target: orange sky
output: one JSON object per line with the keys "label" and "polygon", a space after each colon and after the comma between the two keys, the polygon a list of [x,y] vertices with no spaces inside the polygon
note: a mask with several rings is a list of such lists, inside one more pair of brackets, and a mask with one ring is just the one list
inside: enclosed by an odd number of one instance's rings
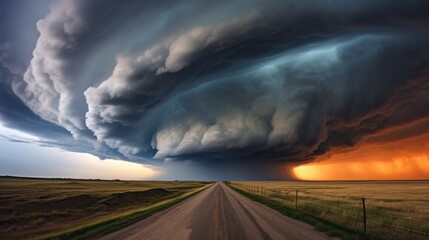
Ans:
{"label": "orange sky", "polygon": [[290,167],[290,173],[298,179],[303,180],[370,180],[429,179],[429,131],[421,135],[408,136],[411,130],[427,124],[427,119],[422,121],[398,128],[388,130],[368,137],[363,140],[353,148],[334,149],[326,154],[316,158],[313,162],[296,166]]}

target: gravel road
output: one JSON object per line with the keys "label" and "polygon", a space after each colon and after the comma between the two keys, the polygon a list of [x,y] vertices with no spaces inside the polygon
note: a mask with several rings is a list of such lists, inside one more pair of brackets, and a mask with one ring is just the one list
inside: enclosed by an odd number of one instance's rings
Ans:
{"label": "gravel road", "polygon": [[263,205],[250,200],[227,187],[222,183],[217,183],[201,192],[166,210],[151,216],[141,221],[115,232],[105,236],[99,239],[106,240],[128,239],[126,240],[146,240],[159,239],[166,240],[171,239],[178,240],[235,239],[240,240],[247,239],[251,240],[266,239],[314,240],[323,239],[333,239],[323,233],[316,231],[312,226],[285,216]]}

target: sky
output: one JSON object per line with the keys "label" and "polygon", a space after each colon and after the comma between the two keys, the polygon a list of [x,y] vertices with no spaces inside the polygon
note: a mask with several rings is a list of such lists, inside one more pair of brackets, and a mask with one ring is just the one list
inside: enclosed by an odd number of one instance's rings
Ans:
{"label": "sky", "polygon": [[232,1],[162,0],[157,1],[117,0],[3,0],[0,4],[0,175],[119,179],[281,180],[296,179],[304,180],[429,179],[429,14],[429,2],[424,0],[335,1],[331,0],[236,0]]}

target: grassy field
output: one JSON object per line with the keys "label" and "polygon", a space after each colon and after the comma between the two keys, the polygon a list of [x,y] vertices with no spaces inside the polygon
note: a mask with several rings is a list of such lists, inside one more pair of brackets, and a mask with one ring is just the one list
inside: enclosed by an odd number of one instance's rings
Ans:
{"label": "grassy field", "polygon": [[[207,182],[183,182],[177,181],[173,182],[155,181],[111,181],[89,180],[35,179],[26,178],[0,177],[0,239],[37,239],[58,232],[66,232],[70,229],[75,229],[96,222],[101,222],[105,219],[113,219],[117,216],[121,216],[125,213],[129,213],[136,217],[145,215],[149,206],[164,202],[168,199],[180,199],[181,196],[196,190],[208,184]],[[139,208],[146,210],[138,212]],[[155,208],[162,208],[160,204]]]}
{"label": "grassy field", "polygon": [[[285,182],[232,182],[231,185],[244,191],[272,201],[287,208],[308,214],[324,221],[333,223],[358,234],[349,236],[360,238],[366,235],[370,239],[429,239],[429,181],[368,181],[310,182],[289,181]],[[367,232],[364,234],[364,228],[362,198],[365,198]]]}

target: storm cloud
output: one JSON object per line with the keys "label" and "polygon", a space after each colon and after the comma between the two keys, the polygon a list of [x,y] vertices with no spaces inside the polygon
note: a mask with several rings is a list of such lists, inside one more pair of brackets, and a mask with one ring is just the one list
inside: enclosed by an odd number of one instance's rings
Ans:
{"label": "storm cloud", "polygon": [[[190,161],[212,169],[230,164],[250,163],[268,170],[280,163],[308,161],[337,147],[352,147],[367,135],[427,118],[429,114],[429,51],[429,3],[425,1],[239,1],[84,1],[53,1],[49,13],[35,24],[39,34],[31,58],[21,73],[9,73],[7,84],[13,91],[6,96],[19,98],[28,108],[25,116],[13,118],[22,119],[38,118],[44,120],[47,127],[72,138],[66,141],[74,150],[90,152],[101,157],[119,157],[133,161],[145,161],[153,164],[174,161]],[[2,120],[9,122],[12,112],[2,110]],[[256,175],[257,171],[242,169]],[[60,148],[64,141],[57,140]]]}

